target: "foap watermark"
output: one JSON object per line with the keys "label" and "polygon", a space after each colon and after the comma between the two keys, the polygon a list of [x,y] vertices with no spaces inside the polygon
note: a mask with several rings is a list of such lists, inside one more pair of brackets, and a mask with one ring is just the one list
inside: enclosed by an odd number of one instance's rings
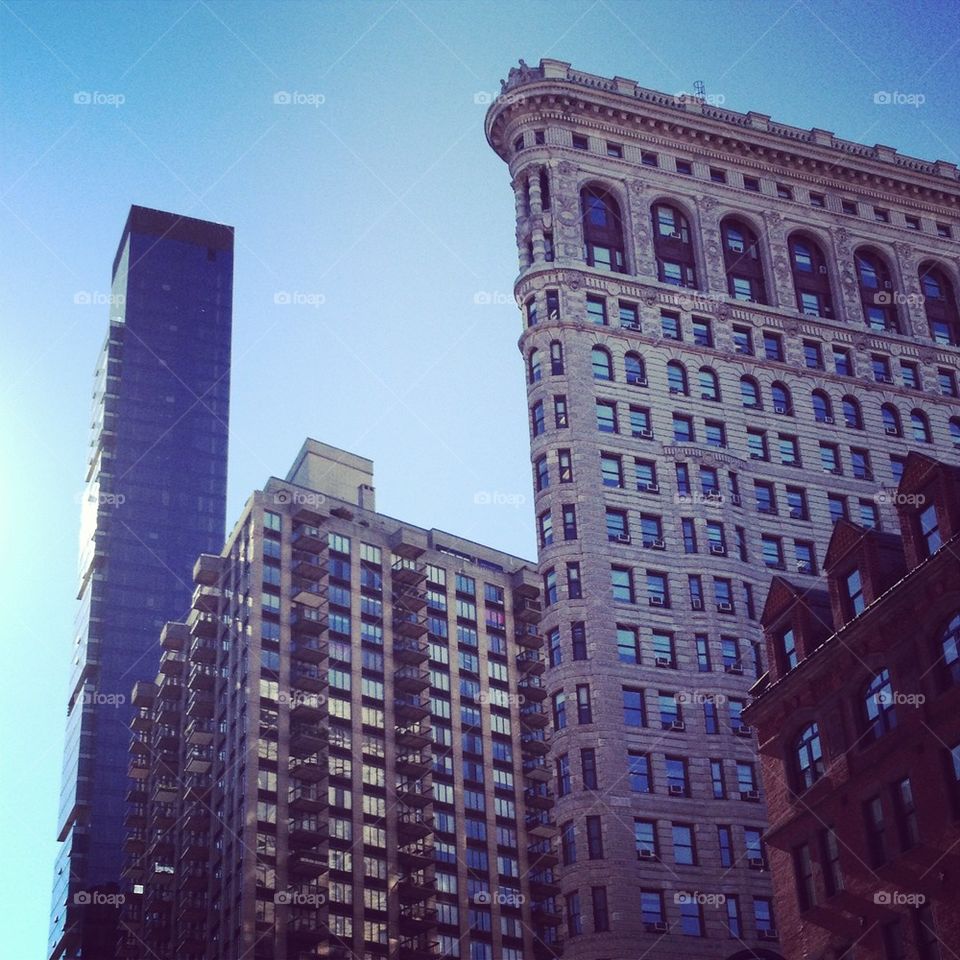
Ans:
{"label": "foap watermark", "polygon": [[891,504],[895,506],[909,506],[913,507],[925,505],[927,497],[921,493],[910,494],[900,493],[895,489],[883,489],[874,494],[873,499],[876,503],[882,505],[887,504]]}
{"label": "foap watermark", "polygon": [[675,695],[675,700],[677,704],[700,705],[711,703],[720,706],[725,705],[728,699],[727,696],[721,693],[715,693],[698,690],[692,690],[688,691],[678,691]]}
{"label": "foap watermark", "polygon": [[296,890],[288,890],[284,891],[276,891],[274,898],[274,903],[278,905],[282,905],[302,907],[313,907],[318,908],[324,906],[327,902],[327,898],[326,894],[318,892],[304,892]]}
{"label": "foap watermark", "polygon": [[689,493],[678,493],[674,495],[674,505],[699,506],[703,505],[712,506],[718,506],[723,504],[725,500],[724,495],[718,492],[705,493],[699,492],[693,492]]}
{"label": "foap watermark", "polygon": [[926,696],[921,693],[904,693],[899,691],[889,690],[881,690],[875,694],[876,703],[882,706],[900,706],[919,707],[926,703]]}
{"label": "foap watermark", "polygon": [[73,903],[77,905],[86,906],[122,906],[125,902],[125,895],[118,893],[108,893],[101,891],[84,891],[76,891],[73,896]]}
{"label": "foap watermark", "polygon": [[318,92],[284,91],[276,91],[273,96],[273,103],[276,105],[287,106],[309,106],[317,108],[326,102],[326,98],[324,94]]}
{"label": "foap watermark", "polygon": [[707,312],[719,303],[724,302],[726,298],[716,294],[693,292],[689,293],[665,293],[660,295],[659,303],[687,311],[700,311]]}
{"label": "foap watermark", "polygon": [[473,94],[473,102],[477,105],[489,106],[493,104],[502,105],[518,105],[523,104],[526,100],[525,96],[511,93],[505,93],[495,94],[489,91],[478,91]]}
{"label": "foap watermark", "polygon": [[921,93],[906,93],[899,91],[878,91],[873,94],[873,101],[875,105],[884,105],[911,106],[917,109],[924,104],[926,99],[925,95]]}
{"label": "foap watermark", "polygon": [[719,893],[706,893],[699,891],[679,891],[674,894],[674,903],[679,905],[692,904],[717,907],[725,904],[727,899],[725,894]]}
{"label": "foap watermark", "polygon": [[325,694],[294,690],[289,692],[280,691],[278,697],[278,702],[288,704],[291,708],[299,706],[311,708],[320,708],[327,704],[327,698]]}
{"label": "foap watermark", "polygon": [[108,706],[119,707],[125,705],[127,701],[126,695],[122,693],[105,693],[92,689],[85,689],[81,694],[79,698],[80,702],[85,705],[98,706]]}
{"label": "foap watermark", "polygon": [[700,94],[681,91],[675,94],[673,98],[675,106],[682,106],[689,103],[699,103],[711,106],[722,106],[725,102],[725,95],[721,94]]}
{"label": "foap watermark", "polygon": [[927,900],[926,896],[920,893],[909,893],[902,891],[895,890],[893,891],[875,891],[873,898],[873,902],[878,905],[889,906],[921,906],[925,904]]}
{"label": "foap watermark", "polygon": [[317,292],[291,291],[278,291],[274,293],[273,299],[274,305],[283,305],[306,306],[317,308],[325,303],[326,299],[324,294]]}
{"label": "foap watermark", "polygon": [[117,109],[124,104],[126,100],[125,94],[119,93],[110,93],[98,91],[75,91],[73,95],[73,101],[75,105],[92,106],[111,106]]}
{"label": "foap watermark", "polygon": [[511,294],[498,291],[476,291],[473,296],[473,305],[499,305],[512,304],[520,307],[520,299]]}
{"label": "foap watermark", "polygon": [[326,496],[320,493],[296,490],[292,491],[282,490],[276,492],[273,496],[273,502],[278,505],[292,505],[314,507],[319,507],[326,503]]}
{"label": "foap watermark", "polygon": [[879,306],[902,305],[912,307],[921,307],[925,305],[926,299],[923,294],[915,293],[904,293],[897,291],[881,291],[874,294],[873,299],[875,305]]}
{"label": "foap watermark", "polygon": [[512,694],[497,690],[481,691],[476,698],[477,702],[483,705],[491,705],[504,707],[510,705],[516,705],[521,706],[526,703],[527,699],[523,694]]}
{"label": "foap watermark", "polygon": [[506,506],[514,508],[518,508],[526,502],[526,497],[524,494],[499,491],[476,491],[473,498],[473,504],[480,506]]}
{"label": "foap watermark", "polygon": [[120,306],[125,304],[125,295],[121,294],[106,293],[98,291],[76,291],[73,296],[73,301],[74,305],[99,305]]}
{"label": "foap watermark", "polygon": [[74,496],[74,502],[79,504],[88,503],[104,506],[118,507],[123,505],[127,499],[123,493],[115,493],[103,492],[95,493],[83,491]]}
{"label": "foap watermark", "polygon": [[472,899],[475,904],[482,905],[486,905],[497,904],[503,906],[522,906],[526,901],[526,896],[515,892],[489,891],[480,891],[473,895]]}

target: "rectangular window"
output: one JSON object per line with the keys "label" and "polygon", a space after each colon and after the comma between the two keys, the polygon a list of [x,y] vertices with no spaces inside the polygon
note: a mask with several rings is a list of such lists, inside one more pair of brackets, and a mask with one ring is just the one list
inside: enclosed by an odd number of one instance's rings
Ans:
{"label": "rectangular window", "polygon": [[642,727],[646,726],[645,708],[643,691],[636,688],[623,687],[622,691],[624,718],[625,725],[629,727]]}
{"label": "rectangular window", "polygon": [[634,825],[635,847],[638,859],[659,859],[659,850],[657,839],[655,822],[634,818]]}
{"label": "rectangular window", "polygon": [[703,318],[694,317],[692,320],[692,326],[693,340],[696,345],[704,347],[713,347],[713,336],[710,320]]}
{"label": "rectangular window", "polygon": [[613,599],[618,602],[631,603],[635,603],[635,596],[632,570],[628,568],[618,567],[611,567],[611,582],[613,595]]}
{"label": "rectangular window", "polygon": [[920,839],[920,832],[912,786],[909,778],[903,778],[894,784],[892,788],[893,803],[901,851],[907,851],[919,845]]}
{"label": "rectangular window", "polygon": [[571,621],[571,641],[573,660],[578,661],[588,660],[586,637],[586,630],[584,621]]}
{"label": "rectangular window", "polygon": [[767,360],[783,362],[785,358],[784,354],[783,339],[781,335],[767,331],[763,331],[763,338],[764,354]]}
{"label": "rectangular window", "polygon": [[868,854],[870,865],[875,868],[881,866],[888,861],[887,852],[886,829],[882,801],[878,795],[866,801],[862,807]]}
{"label": "rectangular window", "polygon": [[593,913],[593,927],[595,932],[604,932],[609,930],[609,914],[606,887],[602,886],[593,886],[591,889],[591,897]]}
{"label": "rectangular window", "polygon": [[618,488],[623,488],[623,480],[622,461],[620,456],[606,453],[601,453],[601,477],[603,485],[607,487]]}
{"label": "rectangular window", "polygon": [[854,376],[850,351],[845,348],[834,346],[832,350],[834,361],[835,372],[839,375],[844,376]]}
{"label": "rectangular window", "polygon": [[746,355],[753,355],[754,351],[752,337],[752,330],[748,327],[733,326],[733,337],[734,349],[736,353]]}
{"label": "rectangular window", "polygon": [[594,790],[598,789],[598,780],[596,756],[596,752],[594,748],[582,748],[580,752],[581,756],[581,770],[583,786],[585,790]]}
{"label": "rectangular window", "polygon": [[653,167],[658,167],[658,155],[655,153],[647,151],[641,151],[641,161],[642,165]]}
{"label": "rectangular window", "polygon": [[[722,759],[710,759],[712,797],[716,799],[726,799],[726,791],[723,764]],[[714,708],[717,705],[713,704]]]}
{"label": "rectangular window", "polygon": [[580,564],[577,560],[566,564],[567,594],[569,599],[582,599],[582,585]]}
{"label": "rectangular window", "polygon": [[654,571],[646,570],[648,602],[649,606],[665,607],[669,607],[670,603],[667,574]]}
{"label": "rectangular window", "polygon": [[840,866],[839,849],[839,841],[835,831],[831,826],[820,831],[820,855],[825,893],[829,897],[844,889],[843,875]]}
{"label": "rectangular window", "polygon": [[605,299],[593,296],[588,296],[586,300],[587,316],[587,321],[597,325],[606,325],[607,320]]}
{"label": "rectangular window", "polygon": [[[631,435],[636,438],[645,439],[653,439],[653,431],[649,409],[631,405],[629,409]],[[638,464],[642,461],[637,461]]]}
{"label": "rectangular window", "polygon": [[588,847],[588,855],[589,859],[603,859],[604,855],[603,850],[602,825],[602,821],[600,816],[586,816],[586,824]]}
{"label": "rectangular window", "polygon": [[667,311],[661,311],[661,328],[662,336],[666,339],[678,341],[682,339],[679,314],[672,313]]}
{"label": "rectangular window", "polygon": [[571,792],[571,778],[569,757],[566,753],[556,759],[556,769],[557,791],[558,796],[565,796]]}
{"label": "rectangular window", "polygon": [[620,300],[618,303],[618,315],[621,328],[636,330],[640,328],[638,308],[636,304],[630,303]]}
{"label": "rectangular window", "polygon": [[[617,416],[616,405],[614,402],[597,400],[595,404],[597,429],[601,432],[610,433],[615,433],[618,431],[617,424]],[[540,404],[541,410],[541,421],[542,419],[542,404]]]}
{"label": "rectangular window", "polygon": [[652,793],[652,786],[650,760],[648,754],[632,751],[628,751],[628,773],[631,791],[642,793]]}
{"label": "rectangular window", "polygon": [[638,629],[636,627],[620,625],[618,624],[616,628],[618,659],[625,663],[641,663]]}
{"label": "rectangular window", "polygon": [[675,863],[679,865],[695,865],[697,861],[695,845],[694,830],[692,825],[683,823],[672,823],[672,835]]}
{"label": "rectangular window", "polygon": [[803,345],[805,365],[808,369],[813,369],[822,370],[824,366],[822,352],[820,344],[815,341],[804,340]]}

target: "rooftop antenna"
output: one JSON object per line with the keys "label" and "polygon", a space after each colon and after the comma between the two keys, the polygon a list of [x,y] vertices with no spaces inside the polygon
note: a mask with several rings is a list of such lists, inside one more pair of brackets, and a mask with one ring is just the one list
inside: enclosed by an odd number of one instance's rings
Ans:
{"label": "rooftop antenna", "polygon": [[702,100],[705,99],[705,83],[701,80],[696,80],[693,84],[693,91],[695,97]]}

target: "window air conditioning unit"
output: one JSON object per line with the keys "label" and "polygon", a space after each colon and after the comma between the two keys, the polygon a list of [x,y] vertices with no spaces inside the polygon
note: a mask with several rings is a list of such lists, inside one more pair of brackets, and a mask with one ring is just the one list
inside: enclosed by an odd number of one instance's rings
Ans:
{"label": "window air conditioning unit", "polygon": [[665,605],[664,598],[660,596],[652,596],[648,598],[648,602],[649,606],[661,607]]}
{"label": "window air conditioning unit", "polygon": [[648,386],[648,382],[647,378],[639,375],[631,375],[627,381],[629,384],[641,386],[645,387]]}
{"label": "window air conditioning unit", "polygon": [[804,515],[802,509],[798,508],[792,508],[789,513],[790,518],[795,519],[803,519]]}
{"label": "window air conditioning unit", "polygon": [[674,720],[670,726],[670,729],[676,731],[685,731],[685,722],[682,720]]}
{"label": "window air conditioning unit", "polygon": [[695,598],[691,598],[691,608],[694,610],[703,610],[703,600],[700,598],[693,597]]}
{"label": "window air conditioning unit", "polygon": [[760,939],[767,940],[779,940],[778,931],[774,928],[768,928],[765,929],[758,930]]}
{"label": "window air conditioning unit", "polygon": [[747,725],[741,724],[735,732],[740,736],[747,737],[752,737],[753,733],[753,728]]}
{"label": "window air conditioning unit", "polygon": [[828,273],[827,267],[824,265],[820,265],[818,269],[818,273],[825,275]]}
{"label": "window air conditioning unit", "polygon": [[737,494],[731,494],[731,501],[734,506],[742,506],[742,499],[741,495]]}
{"label": "window air conditioning unit", "polygon": [[899,434],[897,427],[889,425],[885,427],[885,431],[886,435],[891,436],[898,436]]}
{"label": "window air conditioning unit", "polygon": [[788,412],[788,406],[781,404],[774,404],[774,412],[781,415],[786,415]]}
{"label": "window air conditioning unit", "polygon": [[710,550],[711,554],[718,555],[726,555],[726,545],[719,543],[710,543]]}
{"label": "window air conditioning unit", "polygon": [[673,666],[672,658],[666,657],[656,657],[656,666],[661,667],[669,668]]}
{"label": "window air conditioning unit", "polygon": [[650,548],[654,549],[661,550],[665,549],[665,540],[661,538],[656,538],[649,542]]}
{"label": "window air conditioning unit", "polygon": [[826,415],[822,418],[822,422],[826,424],[834,424],[835,422],[834,417],[830,415]]}
{"label": "window air conditioning unit", "polygon": [[745,800],[752,801],[758,801],[760,797],[759,791],[753,789],[741,793],[741,798]]}
{"label": "window air conditioning unit", "polygon": [[618,542],[627,544],[631,543],[631,536],[626,533],[620,533],[615,536]]}
{"label": "window air conditioning unit", "polygon": [[813,572],[811,564],[807,561],[797,561],[796,565],[796,569],[798,573],[808,574]]}
{"label": "window air conditioning unit", "polygon": [[653,493],[659,493],[659,485],[655,482],[646,482],[640,486],[640,489]]}
{"label": "window air conditioning unit", "polygon": [[645,848],[641,848],[638,852],[639,859],[652,860],[656,860],[656,855],[653,849]]}
{"label": "window air conditioning unit", "polygon": [[706,400],[715,400],[715,395],[711,393],[705,392],[701,392],[701,399]]}
{"label": "window air conditioning unit", "polygon": [[672,395],[682,395],[684,391],[678,387],[670,387],[668,392]]}
{"label": "window air conditioning unit", "polygon": [[718,612],[732,612],[733,608],[732,604],[728,602],[717,602],[716,607]]}
{"label": "window air conditioning unit", "polygon": [[676,784],[670,784],[668,790],[669,794],[675,796],[684,796],[686,791],[682,785]]}
{"label": "window air conditioning unit", "polygon": [[892,289],[892,282],[888,280],[887,280],[883,282],[884,289],[888,290]]}
{"label": "window air conditioning unit", "polygon": [[752,857],[748,858],[748,866],[755,869],[762,869],[765,865],[765,860],[761,857]]}
{"label": "window air conditioning unit", "polygon": [[744,671],[742,663],[738,662],[727,664],[724,668],[725,673],[738,675],[742,675]]}
{"label": "window air conditioning unit", "polygon": [[645,439],[653,439],[654,435],[652,430],[648,428],[638,431],[638,437]]}

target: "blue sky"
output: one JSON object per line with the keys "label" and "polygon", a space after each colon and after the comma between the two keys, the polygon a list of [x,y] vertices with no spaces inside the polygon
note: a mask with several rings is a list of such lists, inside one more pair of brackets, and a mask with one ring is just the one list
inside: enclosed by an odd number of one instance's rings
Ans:
{"label": "blue sky", "polygon": [[[0,393],[6,463],[0,533],[3,537],[5,689],[0,705],[5,741],[0,817],[5,829],[0,942],[10,958],[40,958],[45,944],[79,525],[94,360],[106,329],[110,265],[131,202],[230,223],[237,229],[228,525],[251,490],[286,469],[307,434],[375,459],[379,509],[410,521],[448,529],[530,557],[535,553],[518,319],[509,298],[516,267],[507,169],[485,144],[479,93],[493,93],[517,58],[555,57],[602,76],[621,75],[665,92],[689,91],[697,78],[725,105],[931,159],[960,161],[956,89],[960,42],[954,4],[929,2],[627,2],[376,2],[334,3],[114,2],[0,2],[0,316],[3,324]],[[877,91],[923,95],[921,107],[874,104]],[[278,91],[301,94],[299,103],[275,104]]]}

